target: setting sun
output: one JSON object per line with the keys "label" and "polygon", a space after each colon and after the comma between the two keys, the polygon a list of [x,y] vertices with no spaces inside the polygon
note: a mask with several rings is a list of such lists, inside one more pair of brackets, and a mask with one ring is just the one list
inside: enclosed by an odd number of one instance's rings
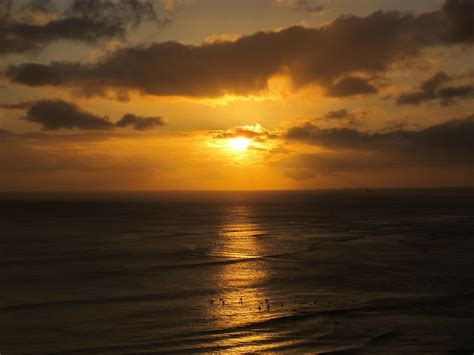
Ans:
{"label": "setting sun", "polygon": [[474,0],[0,0],[0,249],[10,253],[0,260],[1,310],[0,354],[103,353],[193,353],[197,352],[274,353],[465,353],[474,355],[474,157]]}
{"label": "setting sun", "polygon": [[237,137],[229,140],[229,146],[233,149],[243,151],[247,150],[249,143],[250,145],[250,141],[248,138],[242,137]]}

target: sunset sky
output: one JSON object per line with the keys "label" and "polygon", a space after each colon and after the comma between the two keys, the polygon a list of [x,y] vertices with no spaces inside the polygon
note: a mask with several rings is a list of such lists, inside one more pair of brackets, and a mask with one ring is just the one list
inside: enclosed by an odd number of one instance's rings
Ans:
{"label": "sunset sky", "polygon": [[0,0],[0,190],[187,190],[474,186],[474,0],[148,0]]}

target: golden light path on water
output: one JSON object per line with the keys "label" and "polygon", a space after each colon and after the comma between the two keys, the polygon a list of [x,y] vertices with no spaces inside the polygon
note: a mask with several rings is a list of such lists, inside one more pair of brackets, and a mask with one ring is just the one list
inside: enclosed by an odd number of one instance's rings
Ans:
{"label": "golden light path on water", "polygon": [[262,239],[257,236],[265,233],[258,224],[251,220],[252,211],[248,206],[228,207],[225,219],[216,242],[214,253],[232,262],[224,264],[216,278],[217,286],[220,290],[220,299],[214,300],[215,304],[209,306],[210,318],[214,320],[216,329],[232,329],[228,337],[216,339],[215,345],[241,352],[248,352],[261,351],[272,345],[278,337],[278,345],[286,345],[292,342],[277,331],[267,331],[258,324],[279,315],[278,306],[272,303],[270,296],[264,285],[270,274],[266,264],[261,258],[265,256],[265,250]]}

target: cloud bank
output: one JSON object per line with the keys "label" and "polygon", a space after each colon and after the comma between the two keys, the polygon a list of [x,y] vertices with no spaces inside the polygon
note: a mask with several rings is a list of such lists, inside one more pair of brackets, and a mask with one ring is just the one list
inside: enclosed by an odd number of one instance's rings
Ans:
{"label": "cloud bank", "polygon": [[11,82],[32,86],[58,86],[81,91],[84,95],[103,95],[107,90],[124,91],[136,91],[144,94],[162,96],[172,95],[206,97],[214,97],[229,94],[246,95],[266,90],[268,79],[277,74],[286,74],[291,78],[295,88],[313,84],[322,86],[329,96],[363,95],[376,93],[377,89],[370,79],[372,75],[386,71],[394,62],[415,56],[427,47],[459,44],[470,45],[474,44],[474,2],[469,0],[447,0],[439,10],[419,14],[403,13],[396,11],[379,11],[365,17],[343,16],[320,28],[310,28],[295,26],[278,31],[260,32],[231,41],[221,41],[196,45],[185,44],[172,41],[122,48],[93,63],[63,62],[52,62],[48,64],[28,63],[10,66],[4,74]]}
{"label": "cloud bank", "polygon": [[282,167],[290,168],[295,174],[295,178],[308,178],[317,173],[335,173],[347,171],[357,171],[369,169],[379,169],[407,167],[467,167],[474,170],[474,157],[472,153],[474,149],[474,114],[462,119],[452,120],[420,130],[396,130],[385,132],[366,132],[349,128],[337,128],[323,129],[312,123],[290,128],[286,131],[284,137],[290,142],[297,142],[323,148],[322,152],[300,154],[281,162]]}

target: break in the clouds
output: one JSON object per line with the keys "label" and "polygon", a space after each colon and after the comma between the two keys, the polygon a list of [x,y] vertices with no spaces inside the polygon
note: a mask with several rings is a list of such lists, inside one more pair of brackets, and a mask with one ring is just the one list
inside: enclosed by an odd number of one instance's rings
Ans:
{"label": "break in the clouds", "polygon": [[46,45],[59,40],[66,40],[84,42],[97,42],[104,39],[123,37],[129,28],[136,26],[144,20],[158,21],[153,5],[150,1],[142,0],[73,0],[69,8],[60,13],[52,0],[33,0],[22,6],[14,6],[13,0],[0,0],[0,54],[20,53],[42,49]]}
{"label": "break in the clouds", "polygon": [[126,114],[116,123],[111,122],[108,116],[101,116],[87,111],[81,108],[76,104],[59,99],[54,100],[41,100],[33,102],[22,102],[14,104],[0,104],[0,108],[18,110],[25,109],[26,113],[24,118],[28,121],[41,125],[43,130],[75,129],[84,130],[110,130],[116,127],[122,128],[130,126],[137,130],[148,130],[165,124],[161,117],[144,117],[129,113]]}
{"label": "break in the clouds", "polygon": [[427,101],[438,100],[443,105],[448,105],[454,103],[456,99],[474,98],[474,85],[471,79],[471,83],[463,85],[449,85],[449,83],[456,79],[442,71],[439,71],[430,78],[422,82],[418,91],[403,93],[397,98],[397,103],[400,105],[416,105]]}
{"label": "break in the clouds", "polygon": [[439,10],[416,15],[394,11],[378,11],[365,17],[353,16],[343,16],[324,26],[317,28],[294,26],[278,31],[260,32],[231,41],[222,41],[192,45],[172,41],[122,48],[104,57],[95,63],[53,62],[49,64],[28,63],[10,66],[4,74],[11,82],[33,86],[47,85],[73,88],[89,95],[103,95],[107,90],[126,91],[131,90],[150,95],[172,95],[212,97],[228,94],[246,95],[267,89],[268,79],[277,74],[288,74],[296,88],[314,84],[321,85],[329,96],[346,96],[376,93],[377,89],[370,79],[372,75],[386,71],[394,62],[415,56],[427,47],[459,44],[472,45],[474,41],[474,2],[470,0],[447,0]]}

